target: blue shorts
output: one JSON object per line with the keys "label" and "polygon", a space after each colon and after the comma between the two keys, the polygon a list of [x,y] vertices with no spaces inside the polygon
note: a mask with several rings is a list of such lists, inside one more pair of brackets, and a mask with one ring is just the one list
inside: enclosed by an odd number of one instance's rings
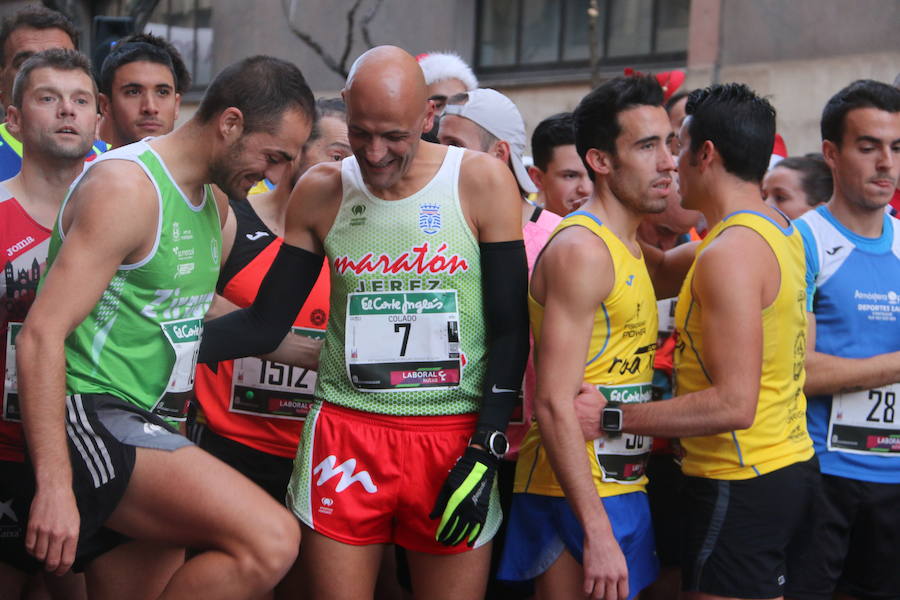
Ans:
{"label": "blue shorts", "polygon": [[[531,580],[544,573],[558,558],[565,548],[580,564],[582,562],[584,533],[582,527],[565,498],[522,493],[516,493],[513,497],[503,554],[497,577],[502,580],[515,581]],[[625,557],[628,570],[629,600],[644,588],[656,580],[659,569],[647,495],[641,491],[601,499],[617,540]]]}

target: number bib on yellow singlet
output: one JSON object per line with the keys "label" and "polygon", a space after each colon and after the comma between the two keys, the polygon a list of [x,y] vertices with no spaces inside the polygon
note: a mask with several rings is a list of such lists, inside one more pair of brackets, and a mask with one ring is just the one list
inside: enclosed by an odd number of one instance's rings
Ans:
{"label": "number bib on yellow singlet", "polygon": [[900,456],[900,420],[897,413],[900,409],[897,403],[897,398],[900,393],[900,384],[892,384],[879,388],[851,393],[837,394],[833,396],[827,441],[829,450],[861,454],[874,454],[896,457]]}
{"label": "number bib on yellow singlet", "polygon": [[[654,439],[650,436],[623,433],[619,438],[600,437],[593,442],[595,452],[601,471],[602,481],[627,484],[638,481],[643,477]],[[629,384],[614,386],[596,385],[597,389],[603,394],[607,401],[618,402],[622,404],[650,402],[652,395],[652,388],[650,383],[644,384]]]}
{"label": "number bib on yellow singlet", "polygon": [[175,360],[166,390],[162,397],[154,407],[152,412],[164,418],[175,420],[185,420],[187,403],[192,396],[203,325],[203,320],[199,318],[189,318],[160,323],[160,325],[175,355]]}
{"label": "number bib on yellow singlet", "polygon": [[22,323],[14,322],[9,322],[8,327],[8,333],[6,343],[6,359],[4,379],[4,388],[2,418],[7,421],[17,422],[21,422],[21,416],[17,390],[16,354],[15,349],[15,340],[18,333],[22,327]]}
{"label": "number bib on yellow singlet", "polygon": [[456,290],[435,290],[423,292],[360,293],[348,293],[345,339],[345,360],[349,379],[356,390],[369,392],[451,388],[459,387],[462,365],[459,340],[459,316]]}
{"label": "number bib on yellow singlet", "polygon": [[[313,402],[317,376],[317,371],[251,357],[234,360],[231,400],[229,407],[229,412],[276,418],[304,420]],[[324,331],[294,327],[293,333],[319,339],[324,338]]]}

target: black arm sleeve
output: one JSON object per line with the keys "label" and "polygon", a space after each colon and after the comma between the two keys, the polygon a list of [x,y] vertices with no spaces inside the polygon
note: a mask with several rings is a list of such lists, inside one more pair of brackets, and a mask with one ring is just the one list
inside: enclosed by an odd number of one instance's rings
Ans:
{"label": "black arm sleeve", "polygon": [[323,256],[283,243],[262,282],[257,295],[252,305],[207,322],[204,328],[198,361],[208,363],[248,356],[254,356],[274,351],[288,332],[313,287],[322,268]]}
{"label": "black arm sleeve", "polygon": [[488,334],[487,366],[483,389],[483,402],[478,421],[477,428],[482,429],[505,431],[521,387],[529,350],[529,324],[527,302],[528,273],[524,243],[520,240],[507,242],[487,243],[480,244],[484,310]]}

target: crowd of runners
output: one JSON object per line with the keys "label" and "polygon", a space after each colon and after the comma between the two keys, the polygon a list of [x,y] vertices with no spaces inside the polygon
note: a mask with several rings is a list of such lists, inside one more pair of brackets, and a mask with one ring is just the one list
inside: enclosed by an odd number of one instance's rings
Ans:
{"label": "crowd of runners", "polygon": [[771,103],[740,82],[683,91],[679,73],[616,76],[585,95],[573,112],[548,115],[530,138],[515,103],[494,89],[480,88],[472,70],[454,54],[411,55],[398,47],[378,46],[356,58],[339,98],[316,98],[296,64],[263,55],[227,66],[210,83],[194,115],[174,127],[190,75],[177,51],[164,39],[141,33],[117,42],[99,66],[77,51],[79,32],[61,13],[31,5],[0,25],[0,175],[0,242],[7,255],[0,290],[3,390],[0,424],[0,597],[12,599],[581,599],[754,598],[895,600],[900,598],[900,404],[900,192],[900,82],[848,81],[821,109],[822,153],[786,157]]}

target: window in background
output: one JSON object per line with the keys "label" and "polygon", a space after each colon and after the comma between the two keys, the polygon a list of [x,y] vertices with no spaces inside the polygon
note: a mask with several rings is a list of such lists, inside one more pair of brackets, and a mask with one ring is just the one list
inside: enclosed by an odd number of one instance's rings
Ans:
{"label": "window in background", "polygon": [[[588,67],[589,45],[588,0],[477,0],[475,66],[480,73],[521,73],[561,68],[581,69]],[[685,60],[687,47],[690,0],[598,0],[599,16],[597,22],[597,55],[601,64],[635,66],[648,63]]]}
{"label": "window in background", "polygon": [[212,0],[160,0],[145,28],[147,32],[163,37],[171,42],[181,54],[184,61],[192,75],[194,88],[203,88],[211,81],[213,65],[212,60],[213,44],[212,15]]}

